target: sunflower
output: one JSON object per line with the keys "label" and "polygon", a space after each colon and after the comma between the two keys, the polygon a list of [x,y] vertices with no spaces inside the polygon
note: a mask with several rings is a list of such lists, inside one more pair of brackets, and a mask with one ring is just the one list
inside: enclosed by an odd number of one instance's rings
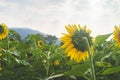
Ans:
{"label": "sunflower", "polygon": [[0,40],[1,40],[7,37],[8,33],[8,29],[6,25],[4,24],[0,24]]}
{"label": "sunflower", "polygon": [[59,65],[59,61],[57,60],[55,60],[54,63],[55,66]]}
{"label": "sunflower", "polygon": [[0,68],[0,72],[2,70],[1,66]]}
{"label": "sunflower", "polygon": [[63,36],[60,38],[63,43],[64,44],[60,47],[62,48],[66,48],[65,53],[66,53],[69,58],[70,56],[70,59],[76,61],[76,62],[85,61],[85,60],[88,56],[88,46],[86,45],[86,41],[82,38],[85,37],[88,39],[88,40],[90,47],[92,53],[93,51],[92,43],[93,39],[90,35],[91,31],[90,30],[85,27],[87,26],[81,27],[80,25],[76,26],[78,25],[67,25],[69,26],[65,26],[66,30],[67,30],[68,34],[64,34],[63,32]]}
{"label": "sunflower", "polygon": [[0,53],[0,58],[2,55],[2,53]]}
{"label": "sunflower", "polygon": [[40,49],[42,46],[42,41],[37,41],[37,44]]}
{"label": "sunflower", "polygon": [[114,27],[113,38],[116,43],[116,45],[120,47],[120,26],[116,26]]}

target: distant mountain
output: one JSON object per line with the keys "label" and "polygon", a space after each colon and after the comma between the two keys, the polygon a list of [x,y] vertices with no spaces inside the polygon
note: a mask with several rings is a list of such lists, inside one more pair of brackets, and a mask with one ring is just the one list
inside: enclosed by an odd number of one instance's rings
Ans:
{"label": "distant mountain", "polygon": [[43,33],[36,30],[34,30],[27,28],[9,28],[13,30],[15,30],[19,35],[20,33],[20,35],[22,38],[23,39],[29,34],[38,34],[47,35]]}
{"label": "distant mountain", "polygon": [[[24,39],[27,35],[32,34],[41,34],[45,37],[49,37],[50,35],[40,32],[41,31],[34,30],[27,28],[11,28],[9,29],[15,30],[19,35],[20,33],[21,38]],[[56,40],[56,44],[60,44],[61,41],[56,37],[57,39]],[[53,37],[54,39],[54,36],[50,36]]]}

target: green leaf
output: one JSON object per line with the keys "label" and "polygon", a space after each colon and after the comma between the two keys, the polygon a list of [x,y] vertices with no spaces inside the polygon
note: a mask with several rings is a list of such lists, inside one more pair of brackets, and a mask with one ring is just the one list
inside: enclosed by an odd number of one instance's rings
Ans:
{"label": "green leaf", "polygon": [[21,62],[22,64],[28,66],[26,65],[30,65],[27,61],[23,60],[21,60]]}
{"label": "green leaf", "polygon": [[116,66],[118,67],[109,68],[102,72],[103,75],[112,74],[116,73],[120,71],[120,66]]}
{"label": "green leaf", "polygon": [[96,65],[99,67],[111,67],[112,65],[108,62],[96,62]]}
{"label": "green leaf", "polygon": [[85,72],[88,71],[89,67],[89,64],[79,64],[72,66],[72,69],[71,70],[64,73],[66,75],[70,75],[81,76],[85,76]]}
{"label": "green leaf", "polygon": [[102,35],[98,35],[95,39],[95,44],[99,44],[99,45],[103,43],[105,40],[106,42],[106,39],[110,37],[112,33],[108,34]]}

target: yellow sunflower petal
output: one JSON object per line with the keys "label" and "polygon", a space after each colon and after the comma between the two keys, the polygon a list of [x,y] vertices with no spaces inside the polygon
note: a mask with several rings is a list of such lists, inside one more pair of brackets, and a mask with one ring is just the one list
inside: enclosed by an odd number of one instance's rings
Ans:
{"label": "yellow sunflower petal", "polygon": [[72,41],[71,38],[64,36],[60,38],[61,41],[66,42],[71,42]]}
{"label": "yellow sunflower petal", "polygon": [[78,52],[80,51],[78,51],[75,56],[74,59],[76,62],[80,62],[82,58],[80,53]]}
{"label": "yellow sunflower petal", "polygon": [[69,58],[70,56],[70,60],[73,60],[77,62],[84,61],[85,61],[88,56],[88,52],[86,46],[81,46],[84,45],[85,45],[82,39],[81,41],[80,39],[85,36],[86,37],[87,36],[90,42],[90,46],[91,46],[93,41],[92,42],[92,38],[89,34],[92,32],[90,30],[85,27],[87,26],[81,27],[79,24],[78,27],[75,23],[74,25],[70,25],[66,26],[65,27],[68,33],[69,34],[65,34],[63,33],[64,36],[60,38],[63,43],[65,43],[60,47],[65,48],[66,48],[65,53],[66,53]]}
{"label": "yellow sunflower petal", "polygon": [[73,32],[69,27],[65,26],[66,29],[68,33],[73,34]]}
{"label": "yellow sunflower petal", "polygon": [[70,42],[66,42],[65,44],[61,46],[61,48],[65,48],[69,46],[71,43]]}
{"label": "yellow sunflower petal", "polygon": [[75,55],[77,52],[77,51],[78,50],[74,49],[73,53],[72,53],[70,58],[71,60],[74,59]]}
{"label": "yellow sunflower petal", "polygon": [[72,37],[72,35],[70,34],[61,33],[65,36],[68,37]]}
{"label": "yellow sunflower petal", "polygon": [[82,54],[79,50],[78,53],[77,62],[80,62],[82,59]]}
{"label": "yellow sunflower petal", "polygon": [[74,51],[75,50],[76,50],[74,47],[72,50],[71,48],[71,52],[70,50],[67,54],[68,57],[72,55]]}
{"label": "yellow sunflower petal", "polygon": [[83,29],[86,30],[86,24]]}
{"label": "yellow sunflower petal", "polygon": [[65,51],[65,53],[69,52],[73,49],[74,45],[72,43]]}
{"label": "yellow sunflower petal", "polygon": [[120,26],[115,26],[114,28],[113,39],[116,43],[116,46],[120,47]]}
{"label": "yellow sunflower petal", "polygon": [[76,25],[75,24],[73,25],[72,26],[75,32],[77,29],[78,29]]}

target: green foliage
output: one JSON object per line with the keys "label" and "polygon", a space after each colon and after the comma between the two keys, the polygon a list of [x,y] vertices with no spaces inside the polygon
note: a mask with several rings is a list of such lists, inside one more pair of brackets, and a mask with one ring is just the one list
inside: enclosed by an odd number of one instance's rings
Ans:
{"label": "green foliage", "polygon": [[[7,38],[0,43],[1,44],[0,47],[1,48],[0,53],[2,53],[2,57],[0,61],[2,69],[0,72],[1,73],[0,78],[0,80],[40,80],[45,79],[56,74],[58,74],[64,72],[64,70],[67,70],[67,68],[65,69],[66,64],[65,63],[67,60],[65,55],[64,57],[63,51],[60,47],[60,46],[55,44],[51,42],[51,44],[47,44],[47,43],[44,36],[40,34],[38,34],[32,35],[34,34],[28,35],[25,39],[21,39],[20,35],[14,31],[12,30],[10,30],[8,38]],[[43,42],[43,44],[41,48],[38,47],[37,41],[39,41],[39,40]],[[58,66],[57,64],[56,66],[55,62],[57,59],[59,62]],[[49,38],[46,40],[49,41]]]}
{"label": "green foliage", "polygon": [[84,64],[77,64],[72,66],[71,69],[71,70],[65,72],[64,74],[67,75],[80,76],[84,78],[88,77],[84,75],[88,74],[89,76],[89,68],[90,68],[88,63],[86,64],[82,63]]}
{"label": "green foliage", "polygon": [[118,67],[109,68],[102,72],[103,75],[109,74],[113,74],[119,72],[120,70],[120,66],[116,66]]}
{"label": "green foliage", "polygon": [[112,33],[108,34],[102,35],[98,35],[95,39],[95,44],[98,44],[99,45],[106,41],[107,37],[108,39]]}
{"label": "green foliage", "polygon": [[[91,72],[90,67],[90,62],[88,57],[85,62],[77,63],[73,62],[75,61],[70,61],[69,59],[64,52],[64,50],[60,48],[60,45],[62,44],[58,44],[57,41],[58,40],[55,36],[51,36],[51,35],[46,36],[39,34],[32,34],[27,36],[23,39],[21,39],[21,37],[18,33],[13,30],[9,30],[9,36],[5,39],[1,41],[0,42],[0,53],[2,53],[2,57],[0,57],[0,68],[1,66],[2,70],[0,70],[0,80],[90,80],[90,76]],[[109,33],[111,34],[100,35],[95,38],[94,51],[94,64],[96,76],[97,80],[120,80],[119,75],[120,77],[120,51],[119,47],[115,46],[115,42],[112,39],[108,41],[105,41],[113,34]],[[39,47],[37,42],[40,41],[42,42],[42,47]],[[57,64],[54,62],[57,61]]]}

